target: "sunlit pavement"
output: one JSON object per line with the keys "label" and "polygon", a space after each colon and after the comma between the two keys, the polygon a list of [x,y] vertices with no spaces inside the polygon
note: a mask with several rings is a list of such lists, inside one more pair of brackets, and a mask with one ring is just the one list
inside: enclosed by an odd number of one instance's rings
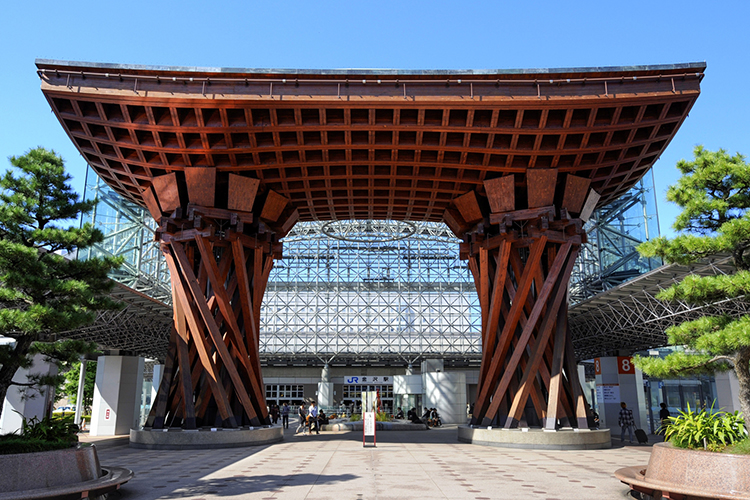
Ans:
{"label": "sunlit pavement", "polygon": [[[240,498],[270,500],[295,499],[421,499],[596,499],[627,498],[628,488],[615,479],[613,473],[618,467],[647,464],[651,446],[619,446],[619,438],[614,438],[615,448],[607,450],[575,451],[537,451],[468,445],[457,442],[455,426],[426,431],[380,432],[377,437],[377,447],[363,448],[361,432],[325,433],[309,436],[294,435],[294,426],[285,433],[285,442],[266,446],[217,450],[153,451],[128,448],[126,439],[99,439],[98,450],[101,463],[133,469],[136,477],[109,498],[134,499],[219,499]],[[97,439],[85,437],[86,442]]]}

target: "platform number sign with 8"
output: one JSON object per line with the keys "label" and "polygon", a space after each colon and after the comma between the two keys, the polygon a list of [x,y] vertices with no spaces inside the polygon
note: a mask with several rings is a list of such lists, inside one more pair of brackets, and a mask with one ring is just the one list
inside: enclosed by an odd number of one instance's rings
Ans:
{"label": "platform number sign with 8", "polygon": [[618,374],[635,374],[635,368],[632,361],[632,357],[618,357]]}
{"label": "platform number sign with 8", "polygon": [[595,358],[594,362],[595,370],[595,374],[597,375],[601,375],[601,362],[599,358]]}

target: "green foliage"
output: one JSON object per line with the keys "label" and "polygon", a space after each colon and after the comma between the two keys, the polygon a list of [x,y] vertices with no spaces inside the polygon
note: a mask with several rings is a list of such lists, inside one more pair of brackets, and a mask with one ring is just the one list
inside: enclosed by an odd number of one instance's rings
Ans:
{"label": "green foliage", "polygon": [[349,419],[351,422],[360,421],[362,420],[362,415],[357,413],[353,413]]}
{"label": "green foliage", "polygon": [[0,435],[0,455],[40,452],[69,448],[75,446],[66,441],[48,441],[40,439],[29,439],[23,436],[19,436],[14,434],[7,434],[5,435]]}
{"label": "green foliage", "polygon": [[750,455],[750,437],[743,440],[725,448],[722,452],[725,453],[744,455]]}
{"label": "green foliage", "polygon": [[384,412],[378,412],[376,415],[376,421],[381,422],[390,422],[391,420],[390,415]]}
{"label": "green foliage", "polygon": [[[683,209],[673,227],[684,233],[671,240],[662,237],[638,245],[638,251],[645,257],[662,257],[667,263],[690,264],[698,260],[719,253],[730,254],[737,270],[735,274],[707,277],[689,276],[659,293],[657,298],[667,301],[678,301],[697,306],[724,300],[740,299],[745,301],[750,295],[750,167],[741,154],[731,156],[724,150],[713,152],[697,146],[694,161],[680,161],[677,166],[683,175],[668,191],[667,198]],[[634,358],[635,365],[651,376],[670,377],[734,369],[740,383],[740,405],[745,415],[750,415],[750,317],[705,316],[668,328],[666,332],[670,345],[685,345],[685,351],[672,353],[663,359],[639,357]]]}
{"label": "green foliage", "polygon": [[73,447],[78,441],[78,426],[71,422],[70,419],[54,419],[46,418],[40,419],[34,417],[28,420],[24,418],[22,424],[21,435],[29,439],[36,439],[53,442],[58,441],[64,441],[69,442]]}
{"label": "green foliage", "polygon": [[747,432],[745,428],[745,422],[739,412],[729,413],[721,411],[691,410],[688,404],[687,411],[680,411],[678,416],[669,418],[670,422],[665,431],[665,439],[679,447],[693,449],[706,449],[710,451],[720,451],[725,447],[739,442],[747,437]]}
{"label": "green foliage", "polygon": [[730,156],[724,149],[713,153],[699,146],[694,150],[695,160],[691,162],[681,160],[677,166],[683,175],[667,192],[667,199],[679,205],[683,210],[674,223],[674,229],[695,234],[683,234],[671,240],[661,237],[639,245],[638,250],[645,257],[659,256],[669,263],[689,264],[701,258],[718,253],[732,253],[738,270],[750,269],[750,168],[741,154]]}
{"label": "green foliage", "polygon": [[[78,340],[49,344],[39,343],[57,332],[70,331],[92,323],[98,310],[116,309],[121,306],[107,296],[113,284],[106,275],[123,261],[111,258],[80,260],[71,257],[76,250],[83,249],[103,240],[103,234],[89,223],[77,228],[69,224],[82,213],[90,211],[98,201],[80,201],[68,183],[72,177],[65,173],[63,160],[53,152],[42,148],[36,148],[19,157],[10,157],[13,168],[0,177],[0,335],[16,339],[15,344],[0,346],[0,400],[4,397],[13,375],[19,367],[29,367],[32,353],[40,353],[53,362],[62,364],[76,359],[83,352],[91,351],[94,347]],[[60,383],[61,378],[45,379],[31,380],[31,385]]]}
{"label": "green foliage", "polygon": [[0,436],[0,454],[28,453],[54,450],[75,447],[78,443],[78,426],[72,423],[72,417],[57,419],[44,418],[40,420],[35,417],[29,420],[23,419],[21,435],[13,433]]}
{"label": "green foliage", "polygon": [[[80,361],[75,361],[69,365],[68,369],[64,374],[64,380],[55,394],[62,396],[67,396],[70,402],[77,405],[77,398],[78,384],[80,373]],[[84,387],[83,408],[90,408],[92,404],[95,384],[97,362],[88,361],[86,365]]]}

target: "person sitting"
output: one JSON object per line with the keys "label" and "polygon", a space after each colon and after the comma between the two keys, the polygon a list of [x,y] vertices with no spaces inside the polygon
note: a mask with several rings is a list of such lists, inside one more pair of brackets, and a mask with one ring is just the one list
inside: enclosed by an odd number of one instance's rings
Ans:
{"label": "person sitting", "polygon": [[319,425],[325,425],[329,424],[329,418],[322,409],[319,411],[317,423]]}
{"label": "person sitting", "polygon": [[393,417],[396,419],[404,419],[404,414],[401,408],[400,406],[395,416]]}
{"label": "person sitting", "polygon": [[408,417],[411,422],[412,423],[419,424],[423,423],[421,419],[419,418],[415,408],[412,408],[408,413],[409,417]]}

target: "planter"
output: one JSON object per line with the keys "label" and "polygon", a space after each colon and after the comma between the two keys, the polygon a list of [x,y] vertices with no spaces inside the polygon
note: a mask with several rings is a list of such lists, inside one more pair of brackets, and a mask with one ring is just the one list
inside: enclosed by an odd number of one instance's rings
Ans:
{"label": "planter", "polygon": [[635,490],[660,499],[662,494],[674,493],[699,498],[738,499],[750,499],[750,455],[737,455],[685,449],[675,447],[668,443],[659,443],[654,445],[648,465],[644,467],[631,467],[620,469],[615,473],[616,477]]}
{"label": "planter", "polygon": [[160,430],[144,429],[130,429],[130,447],[135,448],[158,450],[212,449],[257,446],[281,442],[283,438],[283,427],[265,427],[251,428],[225,429],[219,428],[211,430],[207,429],[186,430],[182,429],[164,429]]}
{"label": "planter", "polygon": [[0,455],[0,500],[23,498],[27,499],[44,498],[53,498],[80,493],[90,497],[113,491],[133,477],[133,471],[111,467],[101,468],[95,446],[86,447],[22,454]]}

